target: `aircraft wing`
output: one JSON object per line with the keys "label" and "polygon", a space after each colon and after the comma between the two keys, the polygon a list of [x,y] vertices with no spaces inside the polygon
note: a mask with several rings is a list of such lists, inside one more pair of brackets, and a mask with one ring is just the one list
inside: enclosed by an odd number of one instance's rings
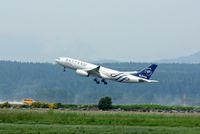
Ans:
{"label": "aircraft wing", "polygon": [[99,71],[101,66],[97,66],[97,67],[90,69],[84,71],[88,72],[88,74],[94,74],[99,76],[100,75]]}

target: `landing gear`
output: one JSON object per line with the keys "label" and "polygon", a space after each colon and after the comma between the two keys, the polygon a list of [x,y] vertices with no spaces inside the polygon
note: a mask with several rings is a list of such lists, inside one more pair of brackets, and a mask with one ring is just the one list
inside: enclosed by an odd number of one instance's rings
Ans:
{"label": "landing gear", "polygon": [[65,72],[66,71],[66,67],[65,66],[63,71]]}
{"label": "landing gear", "polygon": [[108,83],[103,79],[100,81],[103,82],[106,86]]}
{"label": "landing gear", "polygon": [[[96,77],[94,80],[96,83],[96,84],[100,84],[100,82]],[[105,85],[109,84],[103,79],[102,78],[101,82],[105,84],[103,85]]]}
{"label": "landing gear", "polygon": [[100,84],[100,80],[99,82],[97,78],[96,78],[93,80],[97,83],[95,84]]}

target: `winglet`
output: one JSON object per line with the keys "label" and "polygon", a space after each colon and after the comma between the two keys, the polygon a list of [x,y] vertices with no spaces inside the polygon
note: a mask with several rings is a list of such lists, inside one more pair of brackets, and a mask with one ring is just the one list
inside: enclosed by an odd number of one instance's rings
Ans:
{"label": "winglet", "polygon": [[99,72],[99,70],[101,66],[99,66],[96,68]]}

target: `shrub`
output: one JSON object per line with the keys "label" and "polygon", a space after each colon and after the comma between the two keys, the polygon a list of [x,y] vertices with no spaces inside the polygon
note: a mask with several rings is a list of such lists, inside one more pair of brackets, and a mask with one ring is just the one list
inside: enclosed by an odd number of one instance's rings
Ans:
{"label": "shrub", "polygon": [[102,110],[108,110],[112,108],[112,102],[111,97],[107,97],[109,96],[101,98],[98,104],[98,108]]}
{"label": "shrub", "polygon": [[48,104],[48,108],[51,109],[57,109],[58,108],[56,104],[50,103],[52,104]]}
{"label": "shrub", "polygon": [[48,108],[48,104],[39,102],[34,102],[31,106],[34,108]]}
{"label": "shrub", "polygon": [[3,108],[10,108],[11,106],[12,105],[7,102],[4,103],[0,106]]}
{"label": "shrub", "polygon": [[68,109],[78,109],[78,105],[72,104],[65,104],[64,103],[63,108]]}
{"label": "shrub", "polygon": [[57,108],[64,108],[64,105],[61,103],[57,103],[55,104]]}

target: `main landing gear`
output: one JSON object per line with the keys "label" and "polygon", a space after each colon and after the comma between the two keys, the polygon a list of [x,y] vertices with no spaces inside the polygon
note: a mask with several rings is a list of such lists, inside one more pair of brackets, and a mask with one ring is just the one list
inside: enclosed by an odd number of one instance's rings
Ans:
{"label": "main landing gear", "polygon": [[93,80],[97,83],[95,84],[100,84],[100,80],[99,82],[97,78],[96,78]]}
{"label": "main landing gear", "polygon": [[[100,84],[100,82],[96,77],[94,80],[96,83],[96,84]],[[102,78],[101,82],[105,84],[103,85],[105,85],[109,84],[103,79]]]}
{"label": "main landing gear", "polygon": [[104,83],[104,85],[105,85],[109,84],[103,79],[100,81]]}
{"label": "main landing gear", "polygon": [[65,66],[63,71],[65,72],[66,71],[66,67]]}

